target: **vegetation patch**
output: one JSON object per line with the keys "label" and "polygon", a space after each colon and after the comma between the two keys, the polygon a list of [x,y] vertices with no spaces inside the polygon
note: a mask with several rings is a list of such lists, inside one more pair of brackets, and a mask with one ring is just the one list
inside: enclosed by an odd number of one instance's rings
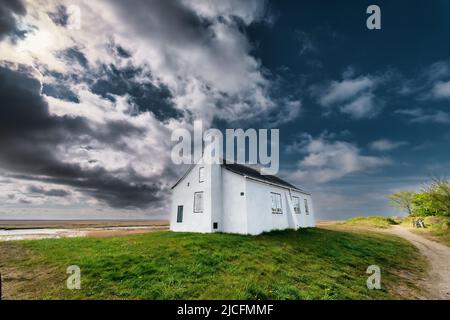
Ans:
{"label": "vegetation patch", "polygon": [[[4,295],[10,299],[22,298],[37,299],[379,299],[412,298],[418,290],[415,284],[424,268],[424,262],[411,244],[404,240],[393,236],[368,232],[362,233],[317,229],[303,229],[298,231],[279,231],[256,236],[245,236],[226,234],[202,234],[159,232],[116,238],[74,238],[11,242],[0,243],[0,268],[5,280]],[[382,273],[382,290],[369,290],[366,285],[368,265],[379,265]],[[68,290],[66,286],[66,268],[71,265],[78,265],[81,269],[81,290]],[[27,275],[18,280],[16,275]],[[408,288],[399,292],[398,288]]]}
{"label": "vegetation patch", "polygon": [[[413,229],[412,231],[416,233],[426,237],[430,239],[450,246],[450,217],[436,216],[431,216],[423,218],[425,226],[425,228]],[[417,218],[413,217],[408,217],[403,220],[402,224],[408,227],[413,227],[413,220]]]}
{"label": "vegetation patch", "polygon": [[353,226],[357,226],[373,228],[388,228],[392,226],[392,225],[396,225],[399,224],[400,220],[395,218],[379,216],[369,216],[365,217],[355,217],[341,223],[344,225]]}
{"label": "vegetation patch", "polygon": [[[433,178],[431,182],[424,186],[419,192],[407,191],[401,191],[391,194],[389,198],[392,206],[408,214],[407,218],[403,219],[402,223],[406,226],[411,228],[415,232],[431,239],[445,244],[450,246],[450,182],[445,178]],[[421,222],[425,224],[425,228],[415,228],[422,226]]]}

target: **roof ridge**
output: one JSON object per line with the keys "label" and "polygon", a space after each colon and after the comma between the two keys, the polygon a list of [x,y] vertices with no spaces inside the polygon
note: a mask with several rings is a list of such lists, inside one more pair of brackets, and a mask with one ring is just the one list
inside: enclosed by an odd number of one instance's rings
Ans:
{"label": "roof ridge", "polygon": [[234,162],[230,163],[224,162],[220,165],[226,169],[241,175],[260,180],[263,182],[265,182],[287,188],[297,190],[303,193],[308,194],[305,191],[286,181],[282,178],[277,175],[264,175],[258,170],[247,165],[245,165]]}

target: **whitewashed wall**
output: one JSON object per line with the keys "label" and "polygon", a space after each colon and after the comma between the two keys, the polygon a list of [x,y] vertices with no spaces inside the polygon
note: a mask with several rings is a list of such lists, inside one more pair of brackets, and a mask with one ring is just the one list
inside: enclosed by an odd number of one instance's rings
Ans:
{"label": "whitewashed wall", "polygon": [[[267,231],[289,229],[287,228],[295,229],[299,227],[311,227],[315,226],[314,213],[312,205],[311,196],[299,192],[293,191],[290,193],[289,189],[262,183],[248,178],[246,182],[247,190],[247,213],[248,217],[247,228],[249,234],[258,234]],[[283,214],[273,214],[271,208],[271,202],[270,193],[273,192],[281,195]],[[292,214],[293,206],[287,202],[291,195],[298,196],[301,200],[301,214]],[[306,216],[304,202],[305,197],[308,200],[310,214]]]}
{"label": "whitewashed wall", "polygon": [[[197,164],[189,173],[172,191],[172,207],[170,221],[170,228],[172,231],[195,232],[212,232],[211,217],[211,199],[211,186],[210,167],[198,164]],[[203,191],[204,201],[204,209],[202,213],[194,213],[193,207],[194,203],[194,193]],[[177,209],[180,204],[184,207],[183,214],[183,223],[177,223]],[[199,180],[199,167],[205,167],[205,181],[200,183]]]}
{"label": "whitewashed wall", "polygon": [[305,208],[304,201],[301,201],[301,209],[302,227],[315,227],[315,217],[314,204],[311,195],[303,195],[303,198],[306,198],[308,202],[309,208],[309,215],[305,214]]}
{"label": "whitewashed wall", "polygon": [[[208,212],[210,212],[211,220],[211,227],[212,232],[224,231],[223,228],[222,218],[223,206],[223,170],[220,164],[214,164],[212,165],[205,166],[206,171],[205,172],[207,179],[208,188],[209,188],[211,196],[205,199],[205,203],[208,203]],[[213,228],[214,223],[217,223],[218,228],[216,229]]]}
{"label": "whitewashed wall", "polygon": [[[173,190],[171,217],[171,230],[175,231],[196,232],[224,232],[256,235],[266,231],[289,229],[295,229],[299,227],[315,227],[314,210],[311,196],[299,192],[253,180],[225,169],[218,165],[202,165],[198,164],[190,172]],[[270,192],[281,194],[283,214],[272,214]],[[199,191],[204,191],[204,209],[202,213],[193,213],[194,193]],[[300,198],[301,214],[292,213],[293,207],[290,201],[292,195]],[[184,206],[183,223],[177,223],[177,208],[180,204]],[[205,182],[199,183],[199,167],[205,167]],[[309,215],[306,214],[304,199],[308,199],[309,209]],[[212,229],[215,221],[218,225],[218,229]]]}
{"label": "whitewashed wall", "polygon": [[[247,206],[246,197],[247,193],[246,188],[246,180],[240,175],[234,173],[222,168],[223,200],[222,199],[223,207],[222,216],[223,232],[247,234]],[[240,196],[241,192],[244,192],[244,196]]]}

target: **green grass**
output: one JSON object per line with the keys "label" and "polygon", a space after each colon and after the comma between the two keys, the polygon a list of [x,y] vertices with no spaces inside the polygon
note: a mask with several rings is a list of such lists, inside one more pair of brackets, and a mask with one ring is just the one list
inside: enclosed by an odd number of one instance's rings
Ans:
{"label": "green grass", "polygon": [[369,216],[365,217],[358,217],[352,218],[344,222],[342,222],[342,224],[350,226],[372,227],[375,228],[388,228],[399,223],[396,219],[388,217],[380,216]]}
{"label": "green grass", "polygon": [[[423,218],[426,229],[411,229],[415,232],[426,237],[450,246],[450,217],[434,216],[427,217]],[[412,218],[408,217],[403,220],[403,224],[408,227],[412,227]]]}
{"label": "green grass", "polygon": [[[5,279],[5,293],[7,298],[52,299],[388,299],[404,297],[405,292],[415,292],[414,277],[419,276],[425,265],[414,248],[407,241],[389,235],[316,229],[305,229],[298,231],[280,231],[253,237],[227,234],[197,234],[162,232],[116,238],[75,238],[12,242],[0,242],[0,267]],[[79,265],[82,275],[82,289],[71,291],[65,287],[66,269],[70,265]],[[382,273],[382,290],[368,290],[366,286],[366,268],[374,264],[380,266]],[[405,272],[411,276],[407,279],[399,275]],[[398,288],[408,289],[397,293]]]}

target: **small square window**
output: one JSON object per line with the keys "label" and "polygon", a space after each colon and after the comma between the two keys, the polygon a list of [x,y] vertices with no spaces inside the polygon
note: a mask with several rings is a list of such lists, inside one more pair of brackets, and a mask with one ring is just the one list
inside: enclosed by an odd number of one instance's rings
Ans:
{"label": "small square window", "polygon": [[281,214],[283,213],[282,208],[282,202],[281,195],[276,193],[272,193],[270,194],[271,198],[271,205],[272,213],[277,214]]}
{"label": "small square window", "polygon": [[241,192],[240,195],[243,196],[244,196],[244,192]]}

